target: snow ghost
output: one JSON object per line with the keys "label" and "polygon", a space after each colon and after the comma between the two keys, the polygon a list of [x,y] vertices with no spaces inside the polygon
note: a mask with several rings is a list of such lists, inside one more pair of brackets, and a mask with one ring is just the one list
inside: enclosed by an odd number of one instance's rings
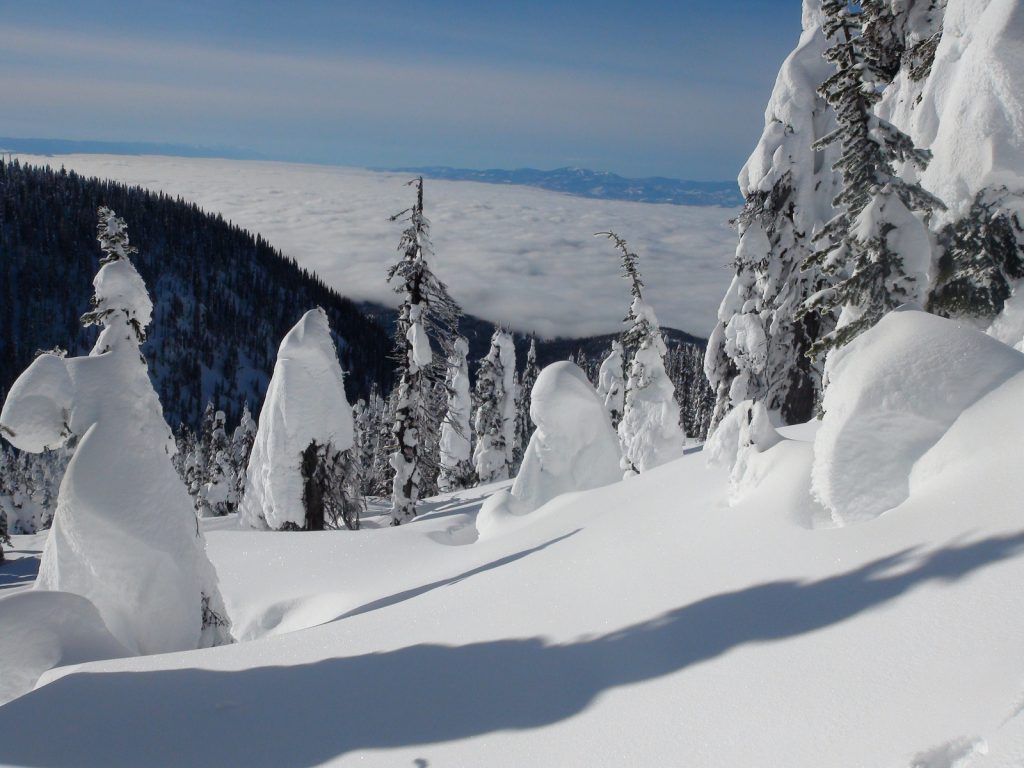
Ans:
{"label": "snow ghost", "polygon": [[325,528],[325,517],[342,518],[347,527],[358,526],[358,479],[351,476],[354,465],[351,450],[354,444],[353,413],[345,394],[344,379],[325,311],[319,308],[307,312],[285,337],[281,344],[259,423],[247,470],[247,480],[239,517],[241,525],[261,529],[319,530]]}
{"label": "snow ghost", "polygon": [[581,369],[568,360],[550,365],[541,372],[532,391],[530,416],[536,427],[525,453],[522,466],[511,490],[488,498],[480,514],[485,520],[492,515],[529,513],[561,494],[598,488],[621,480],[619,443],[604,404]]}
{"label": "snow ghost", "polygon": [[93,308],[82,321],[103,327],[90,356],[67,359],[59,352],[41,354],[15,382],[0,414],[0,431],[15,447],[32,452],[55,447],[72,437],[80,440],[60,487],[53,525],[43,553],[36,589],[72,592],[90,600],[115,638],[132,652],[153,653],[192,649],[231,641],[229,623],[191,501],[171,462],[176,447],[140,350],[153,308],[145,286],[129,257],[136,250],[129,245],[124,222],[107,208],[99,209],[98,237],[105,255],[94,283]]}

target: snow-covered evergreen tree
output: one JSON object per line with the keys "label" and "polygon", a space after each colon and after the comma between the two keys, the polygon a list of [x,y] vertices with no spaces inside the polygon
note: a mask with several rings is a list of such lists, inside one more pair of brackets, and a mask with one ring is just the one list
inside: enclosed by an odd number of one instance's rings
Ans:
{"label": "snow-covered evergreen tree", "polygon": [[804,307],[817,311],[842,310],[835,329],[812,344],[810,354],[815,357],[849,342],[899,305],[909,302],[923,303],[927,287],[927,274],[931,259],[931,241],[922,218],[945,206],[916,182],[897,175],[897,164],[926,169],[931,153],[916,147],[910,137],[873,112],[886,80],[886,43],[889,20],[884,3],[866,3],[857,6],[838,0],[824,0],[825,33],[833,44],[824,55],[837,69],[820,87],[820,93],[835,110],[838,128],[816,142],[818,147],[840,144],[841,155],[833,167],[843,175],[842,189],[832,203],[841,211],[816,236],[825,243],[808,261],[836,279],[834,285],[811,296]]}
{"label": "snow-covered evergreen tree", "polygon": [[716,426],[735,404],[749,398],[763,403],[785,423],[799,423],[811,417],[820,398],[822,365],[806,357],[811,345],[835,326],[831,312],[800,312],[808,298],[829,285],[830,280],[816,267],[804,269],[803,264],[814,251],[813,234],[835,215],[831,201],[841,177],[831,168],[838,155],[836,146],[812,147],[817,141],[832,132],[836,124],[832,110],[814,88],[831,73],[823,54],[827,47],[820,0],[804,0],[803,30],[799,43],[783,63],[765,114],[765,126],[759,141],[740,174],[739,183],[746,202],[736,222],[740,236],[734,263],[735,275],[719,309],[719,321],[708,341],[704,369],[717,397],[712,424]]}
{"label": "snow-covered evergreen tree", "polygon": [[532,391],[540,371],[537,362],[536,339],[531,337],[524,368],[517,384],[517,400],[516,433],[514,463],[514,471],[518,472],[524,458],[526,448],[534,431],[534,426],[530,414],[530,410],[532,402]]}
{"label": "snow-covered evergreen tree", "polygon": [[646,471],[682,455],[685,438],[680,427],[680,409],[675,397],[674,387],[665,370],[666,346],[653,309],[643,298],[643,282],[639,271],[637,254],[629,250],[627,243],[614,232],[597,233],[613,240],[622,257],[623,276],[629,281],[632,300],[626,320],[627,328],[623,336],[623,344],[628,360],[628,377],[626,383],[623,413],[618,429],[623,455],[623,469],[630,473]]}
{"label": "snow-covered evergreen tree", "polygon": [[618,340],[612,342],[610,352],[601,363],[597,391],[610,415],[612,426],[617,429],[623,412],[625,391],[623,346]]}
{"label": "snow-covered evergreen tree", "polygon": [[[389,462],[393,472],[391,521],[394,526],[407,522],[415,516],[417,504],[431,476],[436,478],[437,468],[428,454],[428,446],[437,447],[443,414],[431,407],[437,384],[443,384],[447,358],[452,355],[460,311],[444,284],[434,275],[426,260],[430,254],[429,223],[424,214],[423,197],[423,178],[409,182],[416,188],[416,201],[414,206],[391,217],[392,222],[406,217],[409,223],[402,235],[399,246],[402,258],[388,271],[388,280],[402,297],[396,328],[396,360],[399,378],[396,393],[393,435],[395,448]],[[439,359],[431,349],[431,337],[440,344],[442,354]]]}
{"label": "snow-covered evergreen tree", "polygon": [[42,556],[36,588],[77,593],[93,602],[112,634],[126,647],[142,654],[181,650],[230,642],[229,624],[211,564],[188,497],[170,461],[176,448],[139,348],[154,309],[145,286],[133,264],[125,223],[108,208],[99,208],[98,237],[103,252],[90,311],[82,321],[103,328],[89,357],[66,358],[56,353],[42,353],[15,382],[0,413],[0,432],[18,448],[35,453],[62,444],[71,434],[81,438],[60,487],[56,516]]}
{"label": "snow-covered evergreen tree", "polygon": [[1007,206],[1008,190],[1004,187],[989,187],[976,194],[969,208],[963,215],[940,230],[939,239],[942,251],[932,289],[928,297],[927,310],[947,317],[970,318],[993,318],[1001,312],[1015,285],[1024,277],[1024,225],[1021,218],[1024,210],[1016,211]]}
{"label": "snow-covered evergreen tree", "polygon": [[438,483],[440,491],[447,492],[472,487],[476,480],[472,459],[471,432],[470,422],[472,407],[467,357],[469,349],[467,340],[461,337],[455,340],[453,355],[448,364],[448,376],[446,384],[448,399],[445,419],[442,425],[440,440],[440,473]]}
{"label": "snow-covered evergreen tree", "polygon": [[239,424],[232,433],[230,451],[232,469],[234,481],[234,507],[238,508],[244,495],[246,482],[247,468],[257,430],[257,425],[251,414],[247,402],[244,401],[242,413]]}
{"label": "snow-covered evergreen tree", "polygon": [[354,444],[352,410],[347,401],[344,380],[326,313],[320,308],[308,311],[282,341],[259,423],[247,470],[247,483],[239,518],[240,524],[254,528],[277,530],[323,530],[329,523],[340,521],[348,528],[357,528],[362,503],[355,459],[351,450]]}
{"label": "snow-covered evergreen tree", "polygon": [[516,416],[516,397],[514,377],[515,367],[515,356],[513,340],[509,332],[499,328],[494,332],[488,354],[481,362],[477,375],[476,394],[477,409],[474,419],[474,430],[476,441],[473,458],[476,473],[481,485],[509,478],[512,469]]}
{"label": "snow-covered evergreen tree", "polygon": [[209,425],[209,434],[203,436],[204,448],[207,461],[204,475],[205,479],[199,495],[199,512],[201,516],[222,516],[234,511],[236,506],[236,481],[235,472],[232,462],[231,446],[226,430],[226,414],[220,410],[213,412],[213,417]]}

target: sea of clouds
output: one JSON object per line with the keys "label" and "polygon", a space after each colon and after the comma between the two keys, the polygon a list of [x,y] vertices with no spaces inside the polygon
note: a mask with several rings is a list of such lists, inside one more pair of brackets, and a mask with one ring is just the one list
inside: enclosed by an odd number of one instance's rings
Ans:
{"label": "sea of clouds", "polygon": [[[521,330],[547,336],[579,336],[618,331],[629,304],[628,284],[619,277],[619,257],[609,241],[592,237],[595,232],[611,229],[623,236],[640,255],[648,299],[654,304],[661,323],[705,337],[714,325],[717,307],[729,281],[736,236],[728,223],[737,210],[585,199],[527,187],[427,180],[424,200],[435,251],[431,264],[467,312]],[[344,295],[394,305],[398,298],[384,281],[387,268],[394,260],[402,226],[388,218],[415,200],[406,175],[339,167],[273,162],[146,156],[70,155],[47,157],[18,155],[22,162],[63,166],[89,176],[108,178],[185,198],[263,237]]]}

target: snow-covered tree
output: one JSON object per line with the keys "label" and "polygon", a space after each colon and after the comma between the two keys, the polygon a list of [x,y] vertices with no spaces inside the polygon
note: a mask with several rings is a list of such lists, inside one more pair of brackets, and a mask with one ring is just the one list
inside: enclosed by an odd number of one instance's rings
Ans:
{"label": "snow-covered tree", "polygon": [[765,113],[765,126],[760,139],[738,177],[746,202],[736,221],[739,232],[733,279],[718,311],[719,321],[709,340],[703,369],[715,393],[714,427],[734,405],[749,398],[762,403],[784,423],[801,423],[812,416],[821,395],[822,364],[806,357],[811,345],[834,327],[834,316],[828,311],[801,312],[807,299],[831,283],[818,267],[802,268],[814,249],[813,234],[835,215],[832,202],[841,177],[831,168],[838,155],[837,146],[812,147],[817,141],[832,132],[836,124],[832,109],[814,89],[832,70],[822,56],[827,47],[820,0],[805,0],[803,7],[803,31],[798,44],[783,63]]}
{"label": "snow-covered tree", "polygon": [[512,467],[516,417],[515,366],[515,355],[513,339],[509,332],[499,328],[493,334],[488,355],[481,361],[477,375],[476,394],[477,409],[474,420],[474,430],[476,441],[473,457],[475,470],[481,485],[509,478]]}
{"label": "snow-covered tree", "polygon": [[887,28],[888,20],[883,2],[854,5],[838,0],[824,0],[824,31],[833,44],[824,55],[837,69],[818,89],[835,112],[838,128],[817,141],[816,147],[841,146],[841,155],[833,167],[842,174],[842,188],[832,202],[840,212],[816,236],[825,243],[808,261],[835,279],[834,285],[811,296],[804,307],[817,311],[841,311],[836,328],[813,343],[809,354],[815,357],[850,341],[898,306],[908,302],[923,303],[927,286],[927,273],[931,260],[931,240],[922,218],[943,207],[941,201],[914,182],[897,175],[897,163],[925,170],[932,154],[916,147],[910,137],[873,112],[886,80],[881,28]]}
{"label": "snow-covered tree", "polygon": [[493,518],[507,514],[527,514],[561,494],[592,489],[621,480],[620,455],[617,437],[602,403],[589,380],[580,368],[570,361],[561,361],[544,368],[534,385],[531,413],[536,429],[531,437],[522,466],[510,491],[497,493],[488,498],[476,519],[482,532]]}
{"label": "snow-covered tree", "polygon": [[516,435],[514,453],[514,471],[517,472],[522,463],[526,449],[534,430],[534,425],[530,416],[530,411],[532,400],[532,391],[540,371],[537,363],[536,342],[535,338],[531,338],[524,368],[517,384],[517,396]]}
{"label": "snow-covered tree", "polygon": [[231,437],[230,455],[234,481],[234,503],[237,510],[244,495],[246,482],[247,468],[258,426],[252,416],[246,400],[243,405],[241,418]]}
{"label": "snow-covered tree", "polygon": [[472,407],[467,356],[469,349],[467,340],[461,337],[455,340],[453,355],[448,364],[448,376],[446,384],[448,399],[445,419],[442,425],[440,440],[440,473],[438,483],[440,490],[446,492],[472,487],[476,479],[472,460],[471,431],[470,420]]}
{"label": "snow-covered tree", "polygon": [[326,313],[320,307],[306,313],[282,341],[265,401],[247,469],[247,484],[239,516],[240,524],[259,529],[286,530],[323,530],[326,524],[339,520],[351,529],[357,527],[361,505],[353,447],[353,415],[345,394],[344,379]]}
{"label": "snow-covered tree", "polygon": [[1013,286],[1024,277],[1024,210],[1014,211],[1007,206],[1008,190],[1004,187],[995,188],[989,187],[976,194],[968,210],[958,219],[941,228],[939,239],[942,250],[933,286],[928,298],[927,310],[947,317],[970,318],[992,318],[1000,313],[1013,292]]}
{"label": "snow-covered tree", "polygon": [[[434,275],[426,260],[430,254],[429,223],[424,214],[423,197],[423,180],[420,176],[409,184],[416,188],[416,201],[414,206],[391,217],[392,221],[407,219],[409,224],[402,234],[399,246],[402,258],[388,271],[388,280],[402,297],[396,328],[396,360],[399,378],[395,396],[395,415],[393,425],[394,450],[389,462],[393,472],[391,520],[393,525],[405,524],[415,516],[417,504],[430,476],[436,477],[437,467],[432,465],[427,446],[437,446],[443,414],[430,407],[437,385],[444,383],[446,360],[452,355],[460,311],[444,284]],[[431,349],[431,337],[440,343],[442,354],[439,359]]]}
{"label": "snow-covered tree", "polygon": [[623,347],[620,341],[612,341],[611,350],[602,362],[600,367],[597,391],[609,413],[613,427],[617,429],[623,412],[625,391]]}
{"label": "snow-covered tree", "polygon": [[209,646],[230,641],[229,622],[190,500],[170,461],[176,449],[140,349],[154,308],[145,286],[129,257],[135,250],[129,245],[125,223],[108,208],[99,208],[98,238],[103,252],[91,308],[82,321],[103,328],[89,357],[66,358],[56,353],[42,353],[15,382],[0,413],[0,433],[21,450],[36,452],[62,444],[71,434],[81,438],[60,487],[56,516],[43,553],[35,588],[78,593],[93,602],[112,634],[127,648],[144,654]]}
{"label": "snow-covered tree", "polygon": [[623,454],[623,469],[630,473],[646,471],[682,455],[685,438],[680,427],[680,409],[675,397],[674,387],[665,370],[664,361],[667,350],[654,310],[643,298],[643,284],[638,265],[638,257],[621,237],[611,232],[597,233],[613,240],[622,257],[623,276],[629,281],[632,301],[626,320],[627,328],[623,337],[623,345],[629,360],[622,419],[617,427]]}

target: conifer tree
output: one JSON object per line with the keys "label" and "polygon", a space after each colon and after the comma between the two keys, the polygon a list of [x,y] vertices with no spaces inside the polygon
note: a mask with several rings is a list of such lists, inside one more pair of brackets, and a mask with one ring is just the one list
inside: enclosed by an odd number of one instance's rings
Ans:
{"label": "conifer tree", "polygon": [[90,355],[68,358],[52,352],[39,355],[14,384],[0,412],[0,430],[21,450],[36,452],[62,444],[72,434],[82,439],[60,485],[59,509],[41,559],[37,588],[81,594],[95,605],[108,628],[125,646],[147,653],[190,649],[231,642],[230,627],[217,584],[216,573],[206,554],[204,539],[171,461],[175,446],[140,348],[154,308],[144,282],[132,262],[125,222],[105,205],[98,210],[97,238],[103,253],[89,312],[82,316],[82,324],[102,326]]}
{"label": "conifer tree", "polygon": [[250,412],[247,401],[245,400],[239,424],[235,429],[232,435],[230,448],[234,479],[234,504],[236,508],[241,504],[246,484],[247,467],[257,431],[257,425]]}
{"label": "conifer tree", "polygon": [[1006,301],[1012,295],[1012,286],[1024,276],[1024,230],[1019,213],[1003,207],[1009,192],[1005,187],[989,188],[980,191],[975,195],[970,208],[963,217],[943,227],[938,236],[942,252],[938,262],[938,273],[928,299],[927,310],[947,317],[970,318],[993,318],[1001,312]]}
{"label": "conifer tree", "polygon": [[897,175],[896,164],[908,163],[920,170],[926,169],[931,153],[916,147],[910,137],[873,113],[885,81],[885,36],[879,32],[887,26],[884,3],[852,4],[838,0],[824,0],[824,31],[833,44],[824,55],[837,69],[820,87],[820,93],[835,111],[838,127],[816,143],[817,148],[839,143],[842,153],[833,167],[842,174],[842,189],[832,202],[840,212],[817,235],[824,244],[808,261],[836,279],[834,285],[811,296],[804,306],[809,310],[841,312],[836,328],[813,344],[809,353],[813,358],[845,344],[876,323],[882,316],[905,302],[924,302],[925,279],[931,256],[929,235],[922,220],[944,204],[920,186]]}
{"label": "conifer tree", "polygon": [[440,460],[441,464],[438,486],[443,493],[473,487],[476,479],[472,461],[471,428],[470,423],[472,406],[467,356],[469,349],[467,340],[461,337],[455,340],[453,357],[449,360],[446,386],[448,398],[445,419],[442,425],[440,441]]}
{"label": "conifer tree", "polygon": [[617,428],[623,452],[623,469],[631,473],[642,472],[681,456],[685,438],[680,427],[680,409],[675,397],[674,387],[665,370],[666,346],[653,309],[643,298],[643,281],[639,271],[637,254],[629,250],[627,242],[613,232],[597,233],[612,240],[621,254],[623,275],[629,282],[632,300],[626,320],[627,328],[623,336],[623,344],[628,360],[628,375],[625,391],[623,415]]}
{"label": "conifer tree", "polygon": [[532,391],[540,371],[537,362],[536,339],[531,337],[524,368],[517,384],[515,453],[513,471],[517,474],[535,427],[529,414],[532,402]]}
{"label": "conifer tree", "polygon": [[476,441],[473,458],[476,473],[481,484],[509,479],[512,467],[516,417],[515,402],[516,395],[514,380],[515,362],[513,341],[510,333],[500,328],[494,332],[488,354],[481,362],[477,375],[476,392],[477,409],[474,420],[474,429]]}
{"label": "conifer tree", "polygon": [[784,62],[766,111],[765,124],[760,140],[741,171],[739,181],[746,203],[735,221],[740,237],[733,264],[734,277],[719,308],[718,322],[709,339],[704,362],[704,372],[714,391],[712,427],[716,426],[735,404],[751,398],[762,403],[784,423],[800,423],[812,417],[821,395],[822,361],[811,361],[806,355],[813,343],[833,329],[836,320],[829,310],[802,312],[806,300],[832,282],[818,267],[803,268],[814,249],[813,234],[835,215],[831,202],[841,177],[831,168],[839,152],[835,145],[813,148],[813,144],[836,128],[834,113],[822,96],[807,91],[807,82],[821,82],[830,75],[830,66],[822,56],[828,45],[821,27],[823,21],[820,0],[805,0],[801,40]]}
{"label": "conifer tree", "polygon": [[[432,476],[436,479],[437,465],[428,454],[428,446],[437,446],[442,415],[430,406],[436,383],[444,384],[446,359],[451,356],[460,311],[444,284],[431,271],[427,259],[431,252],[428,221],[424,214],[423,197],[423,180],[420,176],[409,184],[416,189],[416,202],[412,207],[391,217],[391,221],[408,220],[399,244],[400,260],[388,271],[388,280],[402,296],[396,330],[396,361],[399,379],[397,388],[393,434],[395,449],[389,460],[393,471],[391,520],[393,526],[408,522],[417,514],[416,507],[423,491]],[[441,357],[435,356],[430,346],[432,337],[441,347]]]}

